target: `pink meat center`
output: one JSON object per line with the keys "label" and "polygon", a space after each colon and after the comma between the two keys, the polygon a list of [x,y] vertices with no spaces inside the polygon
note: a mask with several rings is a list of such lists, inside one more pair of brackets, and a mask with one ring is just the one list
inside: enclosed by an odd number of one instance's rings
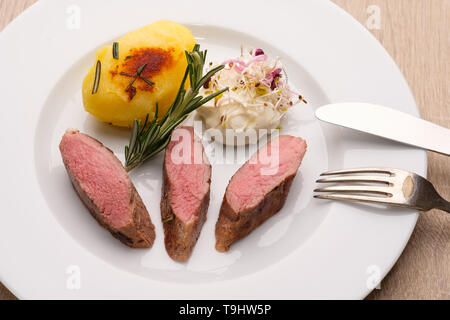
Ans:
{"label": "pink meat center", "polygon": [[73,132],[68,132],[64,136],[60,146],[63,158],[66,165],[86,195],[91,199],[102,214],[104,220],[109,224],[117,228],[128,224],[131,218],[130,213],[131,187],[131,183],[127,174],[120,162],[112,153],[97,141],[84,134]]}
{"label": "pink meat center", "polygon": [[203,153],[203,147],[201,143],[195,136],[192,127],[181,127],[174,131],[171,142],[166,150],[165,163],[167,175],[170,183],[171,188],[170,192],[171,196],[170,204],[175,215],[184,222],[188,222],[193,216],[198,215],[203,200],[209,188],[209,181],[211,173],[210,167]]}
{"label": "pink meat center", "polygon": [[288,177],[296,174],[306,150],[306,144],[303,139],[284,135],[270,142],[251,157],[238,171],[233,177],[230,182],[226,194],[227,200],[234,212],[241,212],[256,205],[262,201],[267,194],[280,184]]}

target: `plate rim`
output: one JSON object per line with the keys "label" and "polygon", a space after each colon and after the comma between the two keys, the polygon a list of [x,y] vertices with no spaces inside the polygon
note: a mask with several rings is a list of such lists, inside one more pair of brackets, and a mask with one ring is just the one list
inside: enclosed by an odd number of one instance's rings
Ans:
{"label": "plate rim", "polygon": [[[5,35],[9,33],[22,23],[22,21],[26,21],[27,17],[31,16],[40,9],[45,7],[49,2],[48,0],[40,0],[31,6],[15,19],[6,26],[0,35],[0,42],[4,41]],[[396,262],[398,258],[402,253],[414,229],[414,227],[418,217],[418,213],[416,213],[414,223],[410,229],[409,233],[401,247],[396,257],[388,267],[383,271],[382,278],[388,273]],[[369,31],[362,27],[358,29],[364,29],[366,34],[370,36],[371,42],[375,42],[385,53],[399,73],[400,71],[390,55],[378,41]],[[334,10],[344,15],[360,27],[362,26],[348,13],[334,3],[326,1],[327,5],[331,4],[330,8],[334,6]],[[17,288],[17,285],[13,285],[6,279],[2,277],[1,280],[11,291],[19,297],[24,297],[21,293],[22,289]],[[424,176],[426,176],[427,160],[425,151],[423,151],[424,165]],[[409,91],[409,95],[414,99],[411,90],[407,84],[405,79],[402,74],[401,77]],[[368,289],[363,293],[361,294],[360,298],[364,298],[372,290]],[[415,111],[418,115],[418,107],[414,100]],[[318,7],[324,5],[325,1],[321,1]],[[29,296],[24,298],[30,298]],[[1,269],[0,274],[2,274]]]}

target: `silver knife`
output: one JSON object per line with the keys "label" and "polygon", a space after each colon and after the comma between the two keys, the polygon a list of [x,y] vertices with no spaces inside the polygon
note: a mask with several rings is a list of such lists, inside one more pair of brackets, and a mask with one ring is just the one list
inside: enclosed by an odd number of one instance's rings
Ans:
{"label": "silver knife", "polygon": [[321,120],[330,123],[353,129],[425,149],[447,155],[450,155],[450,129],[445,128],[424,120],[396,110],[387,107],[365,103],[338,103],[322,106],[316,110],[316,117]]}

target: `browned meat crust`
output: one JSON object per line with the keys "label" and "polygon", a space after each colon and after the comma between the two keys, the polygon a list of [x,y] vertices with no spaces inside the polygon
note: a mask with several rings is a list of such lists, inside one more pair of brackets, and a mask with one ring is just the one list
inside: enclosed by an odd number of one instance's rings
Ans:
{"label": "browned meat crust", "polygon": [[[170,182],[168,178],[165,165],[164,164],[163,175],[162,196],[160,205],[165,237],[165,246],[167,252],[171,258],[177,261],[184,261],[188,260],[198,239],[202,228],[205,223],[210,200],[210,194],[209,187],[207,193],[202,200],[199,210],[188,223],[185,223],[175,216],[171,207],[170,190],[171,189]],[[210,179],[207,184],[210,185]]]}
{"label": "browned meat crust", "polygon": [[[126,226],[119,228],[114,228],[106,223],[103,218],[102,213],[98,208],[82,189],[67,166],[65,166],[74,188],[81,200],[88,209],[92,215],[98,222],[102,226],[111,232],[112,235],[126,245],[133,248],[151,248],[155,239],[154,225],[152,223],[148,212],[133,184],[131,184],[132,188],[132,195],[129,207],[132,213],[130,222]],[[109,148],[108,150],[113,153]]]}
{"label": "browned meat crust", "polygon": [[245,237],[261,224],[281,210],[284,205],[290,189],[293,180],[296,174],[288,177],[279,185],[266,195],[262,201],[252,208],[250,208],[242,212],[235,212],[229,204],[225,195],[223,200],[218,220],[216,224],[215,232],[216,238],[216,249],[220,252],[224,252],[228,251],[232,243]]}

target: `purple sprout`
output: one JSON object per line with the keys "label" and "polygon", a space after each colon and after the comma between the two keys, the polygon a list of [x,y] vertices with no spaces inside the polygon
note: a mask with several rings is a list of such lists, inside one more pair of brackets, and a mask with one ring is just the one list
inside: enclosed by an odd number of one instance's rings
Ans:
{"label": "purple sprout", "polygon": [[265,54],[263,50],[259,48],[257,49],[255,49],[255,51],[254,55],[257,56],[263,55]]}
{"label": "purple sprout", "polygon": [[277,84],[278,80],[282,77],[281,71],[283,70],[280,68],[276,68],[271,74],[272,79],[271,86],[271,90],[274,90],[277,86]]}
{"label": "purple sprout", "polygon": [[204,89],[208,89],[210,86],[211,78],[210,76],[204,84],[203,87]]}

